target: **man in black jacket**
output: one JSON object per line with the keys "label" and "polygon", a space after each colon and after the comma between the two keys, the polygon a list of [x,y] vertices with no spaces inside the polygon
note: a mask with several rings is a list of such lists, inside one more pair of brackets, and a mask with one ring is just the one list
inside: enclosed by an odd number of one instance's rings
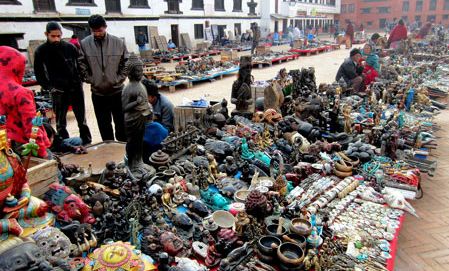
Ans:
{"label": "man in black jacket", "polygon": [[112,119],[114,120],[115,132],[115,138],[119,141],[126,141],[124,122],[124,115],[122,111],[122,106],[121,95],[125,80],[127,75],[125,65],[128,58],[128,52],[123,40],[106,32],[107,25],[104,18],[99,15],[92,15],[88,21],[92,34],[81,41],[81,54],[79,60],[80,69],[84,81],[91,84],[92,100],[99,129],[103,141],[110,140],[114,140],[114,132],[112,126]]}
{"label": "man in black jacket", "polygon": [[49,22],[46,27],[46,32],[47,42],[39,46],[35,52],[34,69],[38,83],[42,86],[42,88],[51,92],[53,104],[53,109],[56,116],[56,125],[58,135],[64,139],[69,138],[69,134],[66,128],[67,124],[66,118],[69,106],[71,105],[78,124],[80,136],[84,145],[91,143],[91,133],[86,123],[85,114],[85,110],[84,95],[77,62],[79,55],[77,48],[73,45],[61,39],[62,35],[61,26],[55,22]]}
{"label": "man in black jacket", "polygon": [[348,86],[348,87],[352,87],[356,93],[362,90],[362,85],[363,79],[362,75],[363,67],[359,66],[359,62],[361,58],[361,53],[359,49],[353,49],[350,53],[350,58],[345,59],[345,60],[340,66],[336,76],[337,83],[342,77]]}

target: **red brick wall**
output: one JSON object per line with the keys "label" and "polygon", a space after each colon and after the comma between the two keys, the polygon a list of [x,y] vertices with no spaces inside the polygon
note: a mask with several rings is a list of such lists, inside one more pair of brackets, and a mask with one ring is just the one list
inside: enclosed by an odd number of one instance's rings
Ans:
{"label": "red brick wall", "polygon": [[[422,11],[416,11],[416,2],[419,2],[420,0],[341,0],[342,9],[342,13],[338,16],[340,21],[340,25],[345,26],[345,20],[348,19],[352,21],[358,27],[363,22],[365,29],[372,30],[376,30],[380,29],[380,20],[384,19],[389,22],[393,21],[394,17],[398,19],[404,17],[411,23],[415,21],[415,16],[420,16],[421,22],[425,22],[429,19],[428,16],[435,16],[434,22],[443,24],[447,26],[449,25],[449,0],[436,0],[436,6],[435,10],[430,10],[430,4],[432,0],[421,0],[422,3]],[[403,11],[403,2],[408,2],[409,6],[408,11]],[[349,10],[350,5],[353,5],[355,11]],[[388,13],[379,13],[386,10],[388,9]],[[363,11],[368,11],[369,8],[369,13],[363,13]],[[446,9],[445,8],[445,2],[447,2]]]}

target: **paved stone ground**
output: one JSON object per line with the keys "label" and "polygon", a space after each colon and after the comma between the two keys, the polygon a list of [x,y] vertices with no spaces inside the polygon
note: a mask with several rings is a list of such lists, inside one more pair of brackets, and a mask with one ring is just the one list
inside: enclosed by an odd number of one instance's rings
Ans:
{"label": "paved stone ground", "polygon": [[[275,64],[271,67],[266,67],[262,69],[254,68],[252,73],[254,76],[255,80],[265,80],[273,78],[281,68],[285,67],[287,70],[296,69],[304,67],[315,67],[316,73],[317,83],[330,83],[334,81],[337,70],[342,61],[349,55],[349,50],[343,49],[334,51],[300,58],[279,64]],[[184,87],[177,88],[176,92],[170,94],[167,89],[160,92],[168,96],[175,106],[182,104],[183,97],[190,100],[197,99],[204,97],[209,100],[221,101],[225,97],[229,102],[230,98],[232,83],[237,78],[233,74],[212,82],[207,81],[194,84],[193,87],[188,89]],[[85,84],[84,88],[86,104],[86,117],[93,136],[93,143],[101,141],[101,140],[94,112],[91,99],[90,85]],[[73,136],[78,135],[78,129],[76,121],[72,112],[68,113],[68,131]],[[175,63],[163,63],[160,65],[170,70],[174,70]],[[290,46],[280,46],[273,49],[280,51],[287,51]],[[249,54],[249,52],[242,52],[239,54]],[[221,56],[215,56],[217,60]]]}
{"label": "paved stone ground", "polygon": [[[417,219],[411,216],[407,216],[399,240],[396,264],[396,270],[449,270],[449,184],[446,180],[449,174],[449,154],[447,150],[449,145],[447,128],[449,124],[449,112],[443,112],[437,119],[443,128],[439,133],[441,146],[433,154],[439,161],[438,169],[434,178],[424,178],[423,183],[423,188],[425,192],[423,199],[412,202],[421,218]],[[254,68],[253,73],[255,80],[261,80],[273,78],[280,69],[284,67],[288,70],[304,67],[315,67],[317,83],[330,83],[334,81],[335,75],[340,64],[349,54],[349,50],[341,49],[335,51],[307,57],[301,57],[297,60],[287,62],[262,69]],[[203,96],[210,100],[215,100],[219,101],[223,98],[230,99],[231,86],[236,76],[229,76],[213,82],[205,82],[196,84],[190,89],[181,88],[173,93],[164,92],[176,106],[182,103],[183,98],[192,99],[197,99]],[[93,142],[100,142],[100,137],[90,96],[90,87],[86,84],[84,88],[86,97],[87,119],[93,135]],[[71,135],[78,135],[76,122],[71,111],[68,116],[68,128]],[[288,50],[288,46],[281,46],[274,50]],[[177,64],[161,64],[165,67],[172,68]]]}

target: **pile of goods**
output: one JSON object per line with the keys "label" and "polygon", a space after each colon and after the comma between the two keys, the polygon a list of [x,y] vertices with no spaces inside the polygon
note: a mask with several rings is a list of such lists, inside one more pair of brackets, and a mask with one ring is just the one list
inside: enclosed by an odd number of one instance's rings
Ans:
{"label": "pile of goods", "polygon": [[[217,111],[210,109],[181,131],[173,133],[162,143],[162,149],[152,154],[145,173],[136,178],[124,163],[108,162],[99,177],[84,169],[72,176],[73,165],[60,165],[64,175],[61,184],[52,184],[42,200],[31,198],[27,184],[22,181],[23,168],[9,151],[3,134],[0,157],[11,169],[2,173],[2,226],[1,238],[10,240],[0,244],[0,270],[147,270],[265,270],[393,270],[397,237],[406,213],[418,216],[406,198],[418,198],[421,177],[434,171],[436,165],[425,159],[431,149],[436,147],[433,117],[440,109],[433,105],[436,98],[430,94],[430,85],[444,95],[440,81],[449,75],[447,64],[429,65],[424,61],[404,61],[408,56],[385,59],[387,67],[396,71],[372,86],[365,97],[354,96],[343,84],[317,85],[313,68],[280,72],[276,80],[266,85],[272,95],[254,112],[251,106],[255,102],[251,96],[251,59],[241,58],[240,75],[232,87],[231,102],[237,106],[229,115],[226,103]],[[197,74],[217,64],[206,59],[179,66],[177,72]],[[16,237],[30,236],[33,240],[24,240]],[[13,259],[22,259],[20,266]]]}
{"label": "pile of goods", "polygon": [[238,71],[238,66],[234,62],[226,61],[217,61],[212,58],[214,57],[200,57],[202,58],[190,59],[184,62],[180,62],[175,68],[175,71],[180,74],[182,74],[182,78],[191,81],[198,81],[204,78],[215,77],[221,75]]}

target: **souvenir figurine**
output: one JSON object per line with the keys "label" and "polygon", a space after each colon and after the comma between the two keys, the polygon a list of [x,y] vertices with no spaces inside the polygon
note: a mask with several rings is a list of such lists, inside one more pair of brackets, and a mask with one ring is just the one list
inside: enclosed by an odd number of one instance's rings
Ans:
{"label": "souvenir figurine", "polygon": [[146,90],[141,81],[143,74],[143,62],[132,52],[126,64],[128,74],[129,82],[122,91],[122,104],[125,122],[125,129],[127,140],[126,149],[127,163],[132,173],[136,178],[141,179],[143,175],[153,170],[148,165],[144,164],[142,159],[143,141],[143,137],[146,123],[151,113]]}
{"label": "souvenir figurine", "polygon": [[10,236],[27,236],[44,227],[53,223],[54,218],[51,214],[47,213],[48,205],[39,199],[31,196],[31,192],[26,177],[26,171],[19,158],[9,147],[6,130],[0,125],[0,218],[0,241],[6,239]]}
{"label": "souvenir figurine", "polygon": [[221,107],[218,112],[222,114],[225,118],[226,120],[229,119],[229,115],[227,105],[228,107],[228,102],[224,97],[220,103]]}
{"label": "souvenir figurine", "polygon": [[241,157],[246,160],[250,160],[254,159],[254,153],[249,150],[249,148],[248,144],[246,140],[246,138],[242,138],[241,147]]}
{"label": "souvenir figurine", "polygon": [[215,246],[215,241],[212,236],[209,236],[207,254],[207,256],[205,260],[205,263],[208,268],[213,267],[219,264],[220,260],[221,254],[218,253]]}
{"label": "souvenir figurine", "polygon": [[252,190],[248,195],[245,204],[245,208],[247,213],[254,216],[259,218],[263,218],[266,214],[270,213],[272,208],[271,208],[265,195],[260,192],[261,191],[256,190]]}
{"label": "souvenir figurine", "polygon": [[36,243],[36,245],[40,248],[44,255],[46,260],[54,266],[58,266],[63,269],[69,271],[71,270],[69,262],[69,257],[71,250],[71,245],[69,238],[63,233],[59,229],[52,227],[48,227],[35,232],[32,237]]}
{"label": "souvenir figurine", "polygon": [[165,209],[166,208],[171,209],[176,207],[172,202],[172,196],[171,194],[173,190],[173,185],[169,183],[167,183],[164,187],[164,192],[162,196],[162,203]]}
{"label": "souvenir figurine", "polygon": [[182,251],[186,249],[184,248],[182,239],[171,231],[165,231],[160,235],[159,240],[160,244],[162,245],[163,251],[167,253],[171,256],[177,256],[181,253],[185,253],[187,251]]}
{"label": "souvenir figurine", "polygon": [[17,237],[12,237],[7,240],[0,243],[0,271],[19,271],[26,270],[41,271],[54,270],[50,263],[45,260],[45,252],[40,249],[34,242],[30,241],[24,241]]}
{"label": "souvenir figurine", "polygon": [[237,220],[235,224],[236,226],[235,230],[239,237],[241,237],[245,236],[247,227],[249,225],[250,221],[250,220],[246,212],[242,211],[238,213],[236,217]]}
{"label": "souvenir figurine", "polygon": [[284,101],[284,95],[282,91],[281,86],[275,81],[273,81],[269,86],[265,88],[264,93],[264,108],[265,110],[270,108],[276,110],[276,111],[281,113],[280,108]]}
{"label": "souvenir figurine", "polygon": [[352,133],[352,124],[351,113],[352,109],[350,105],[346,105],[343,110],[344,122],[344,132],[348,134]]}
{"label": "souvenir figurine", "polygon": [[235,110],[230,115],[240,115],[249,117],[253,114],[249,111],[249,107],[253,102],[251,92],[251,84],[252,80],[251,77],[252,63],[251,56],[242,56],[240,59],[240,68],[237,80],[233,83],[231,95],[231,103],[235,104],[236,106]]}
{"label": "souvenir figurine", "polygon": [[69,238],[72,245],[71,248],[71,254],[74,256],[81,256],[83,252],[86,252],[93,248],[97,247],[97,240],[92,230],[92,226],[89,224],[81,224],[77,221],[75,221],[70,224],[62,227],[59,229]]}
{"label": "souvenir figurine", "polygon": [[209,162],[209,166],[208,167],[210,176],[214,178],[213,180],[215,181],[215,178],[217,178],[219,173],[218,170],[218,165],[213,155],[211,154],[207,154],[207,158]]}

